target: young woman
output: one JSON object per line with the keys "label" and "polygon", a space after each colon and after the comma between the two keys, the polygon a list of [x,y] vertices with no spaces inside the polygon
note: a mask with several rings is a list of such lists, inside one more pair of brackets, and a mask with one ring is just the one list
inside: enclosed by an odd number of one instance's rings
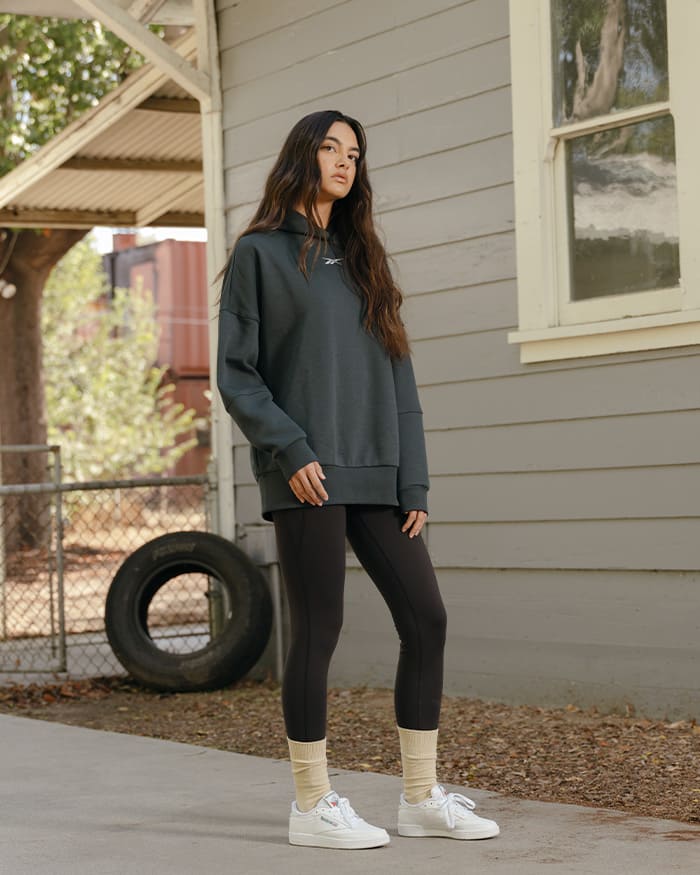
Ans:
{"label": "young woman", "polygon": [[398,834],[473,839],[498,835],[497,824],[473,814],[474,803],[460,793],[447,793],[436,779],[436,749],[442,689],[446,615],[432,564],[420,533],[427,515],[428,475],[422,417],[405,327],[399,313],[403,295],[392,278],[383,247],[374,228],[364,129],[357,121],[337,111],[319,111],[302,118],[291,130],[269,175],[258,210],[237,241],[224,272],[219,318],[218,386],[227,409],[251,444],[251,466],[260,490],[263,518],[273,523],[291,620],[291,639],[282,682],[282,703],[296,793],[289,819],[289,841],[293,844],[340,848],[368,848],[389,843],[389,833],[364,821],[330,786],[326,758],[327,672],[342,627],[346,537],[389,607],[401,642],[395,686],[395,710],[405,786],[398,807]]}

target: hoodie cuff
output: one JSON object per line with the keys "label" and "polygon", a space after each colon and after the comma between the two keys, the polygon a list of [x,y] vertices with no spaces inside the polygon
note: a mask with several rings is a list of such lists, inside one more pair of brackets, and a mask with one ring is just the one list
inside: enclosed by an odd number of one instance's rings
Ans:
{"label": "hoodie cuff", "polygon": [[305,438],[300,438],[277,453],[276,460],[287,482],[301,468],[313,461],[318,461],[318,458],[309,446]]}
{"label": "hoodie cuff", "polygon": [[420,485],[414,485],[402,489],[398,491],[398,497],[400,508],[403,512],[407,512],[411,510],[422,510],[427,513],[428,512],[427,497],[427,488]]}

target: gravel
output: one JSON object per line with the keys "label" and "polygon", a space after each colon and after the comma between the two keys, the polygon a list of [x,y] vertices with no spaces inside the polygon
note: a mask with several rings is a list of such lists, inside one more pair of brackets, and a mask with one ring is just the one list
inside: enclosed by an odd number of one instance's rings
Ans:
{"label": "gravel", "polygon": [[[497,704],[459,697],[444,697],[440,722],[438,780],[447,783],[496,791],[520,798],[620,809],[630,813],[700,823],[700,726],[693,721],[664,722],[634,716],[604,715],[570,705],[562,709]],[[289,759],[278,684],[271,681],[244,681],[225,689],[204,693],[158,693],[119,678],[99,678],[48,685],[21,685],[0,687],[0,712],[87,727],[161,738],[265,757]],[[400,755],[391,690],[360,687],[328,691],[328,758],[330,767],[401,775]]]}

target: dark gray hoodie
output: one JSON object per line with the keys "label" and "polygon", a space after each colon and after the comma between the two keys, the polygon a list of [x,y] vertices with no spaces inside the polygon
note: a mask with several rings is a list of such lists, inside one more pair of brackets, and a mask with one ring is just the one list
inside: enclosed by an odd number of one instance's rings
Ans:
{"label": "dark gray hoodie", "polygon": [[323,504],[363,503],[397,505],[403,510],[427,510],[428,473],[422,414],[410,356],[393,361],[380,342],[361,325],[365,302],[344,273],[342,252],[331,229],[319,233],[327,245],[312,268],[315,244],[308,259],[310,269],[308,281],[298,267],[299,252],[307,230],[307,218],[292,209],[278,231],[248,234],[238,240],[223,280],[220,308],[217,383],[226,408],[250,443],[251,465],[261,493],[263,519],[272,522],[272,510],[303,506],[287,483],[297,470],[316,459],[327,476],[323,483],[329,497]]}

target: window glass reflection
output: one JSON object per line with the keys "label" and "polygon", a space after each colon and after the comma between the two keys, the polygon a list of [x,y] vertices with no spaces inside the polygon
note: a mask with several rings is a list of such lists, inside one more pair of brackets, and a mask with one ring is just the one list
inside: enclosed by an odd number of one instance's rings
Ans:
{"label": "window glass reflection", "polygon": [[553,117],[556,126],[658,101],[668,100],[669,95],[665,0],[552,0],[553,72],[554,76]]}
{"label": "window glass reflection", "polygon": [[566,142],[567,156],[569,231],[572,258],[571,271],[572,300],[580,300],[609,295],[677,286],[679,281],[678,215],[673,121],[671,115],[580,137]]}

